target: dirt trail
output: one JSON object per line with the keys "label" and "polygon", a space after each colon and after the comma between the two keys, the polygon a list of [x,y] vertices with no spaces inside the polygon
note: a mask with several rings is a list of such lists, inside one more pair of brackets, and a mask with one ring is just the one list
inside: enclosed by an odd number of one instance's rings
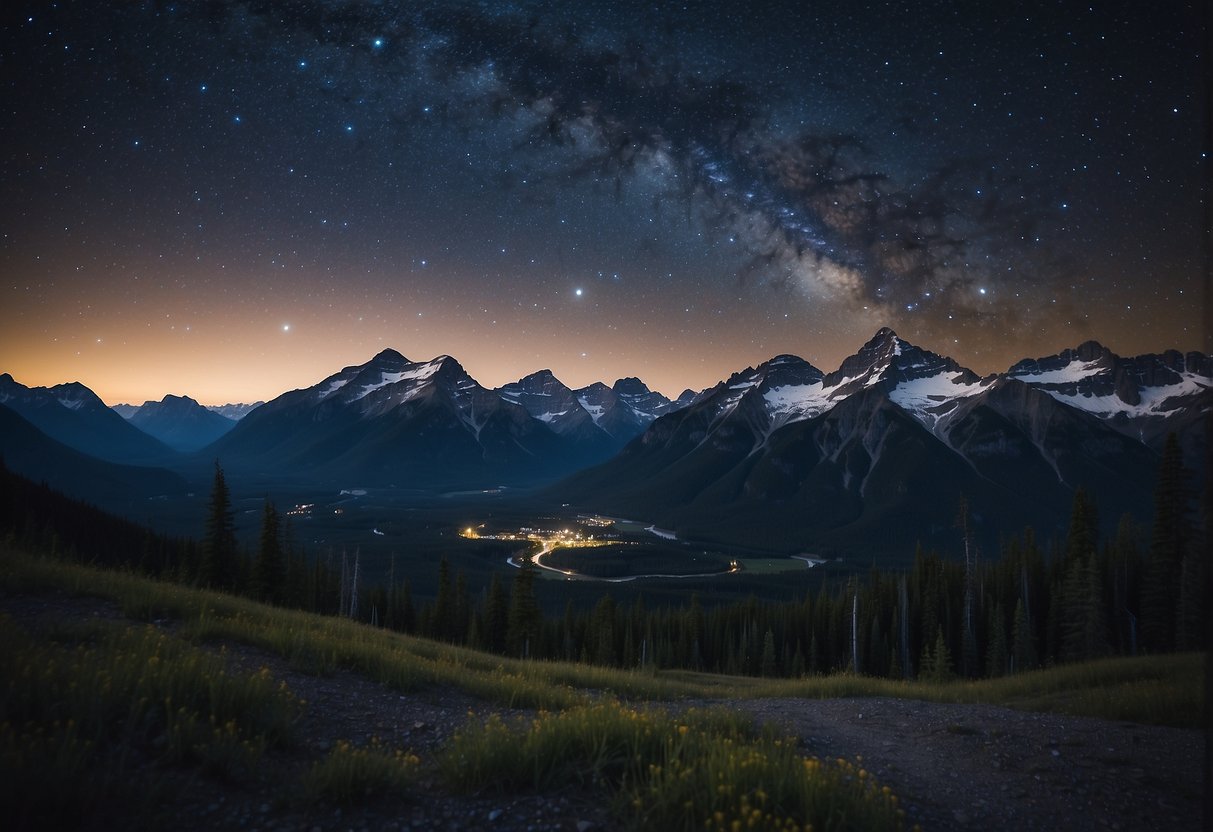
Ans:
{"label": "dirt trail", "polygon": [[1058,829],[1201,830],[1202,733],[1195,731],[1017,710],[996,706],[944,704],[892,699],[865,698],[838,700],[775,699],[726,704],[750,710],[760,721],[771,721],[797,735],[814,756],[861,758],[864,766],[900,796],[909,816],[928,830]]}

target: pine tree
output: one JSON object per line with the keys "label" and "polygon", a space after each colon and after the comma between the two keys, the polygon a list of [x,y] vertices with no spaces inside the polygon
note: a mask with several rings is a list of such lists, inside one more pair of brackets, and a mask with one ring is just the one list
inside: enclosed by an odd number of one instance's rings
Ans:
{"label": "pine tree", "polygon": [[1034,643],[1031,622],[1028,616],[1025,605],[1021,596],[1017,603],[1014,616],[1012,639],[1012,653],[1013,671],[1022,672],[1035,669],[1039,663]]}
{"label": "pine tree", "polygon": [[615,616],[616,606],[610,595],[604,595],[594,608],[591,625],[593,658],[594,663],[607,666],[613,666],[617,660],[615,645]]}
{"label": "pine tree", "polygon": [[410,581],[406,578],[402,583],[399,595],[397,617],[399,621],[399,627],[402,632],[409,633],[415,632],[417,628],[417,616],[412,594]]}
{"label": "pine tree", "polygon": [[933,647],[925,651],[921,661],[922,671],[921,678],[935,682],[945,682],[950,680],[954,677],[950,652],[947,646],[942,627],[937,630],[936,638]]}
{"label": "pine tree", "polygon": [[511,599],[508,617],[507,634],[507,641],[510,651],[515,655],[527,658],[537,653],[537,641],[542,621],[542,616],[534,592],[535,568],[529,559],[525,559],[512,583]]}
{"label": "pine tree", "polygon": [[1084,577],[1083,632],[1082,651],[1084,660],[1091,660],[1107,656],[1110,651],[1108,643],[1106,605],[1103,588],[1104,583],[1097,558],[1092,555],[1085,564]]}
{"label": "pine tree", "polygon": [[470,644],[469,637],[469,632],[471,628],[472,612],[467,580],[463,572],[459,571],[456,576],[455,587],[452,639],[458,644]]}
{"label": "pine tree", "polygon": [[990,613],[988,646],[986,658],[986,675],[990,677],[999,677],[1006,674],[1010,658],[1007,643],[1005,614],[1001,603],[996,603]]}
{"label": "pine tree", "polygon": [[1174,433],[1168,435],[1159,468],[1155,492],[1153,525],[1150,549],[1141,599],[1141,631],[1143,645],[1154,653],[1172,650],[1175,645],[1176,612],[1179,605],[1181,572],[1187,538],[1186,513],[1188,498],[1185,482],[1185,473],[1177,437]]}
{"label": "pine tree", "polygon": [[1059,659],[1064,662],[1075,662],[1085,660],[1086,629],[1089,613],[1087,608],[1089,599],[1087,590],[1086,571],[1086,558],[1079,557],[1069,561],[1061,589],[1059,606],[1061,640]]}
{"label": "pine tree", "polygon": [[509,603],[503,587],[498,575],[494,574],[491,579],[484,608],[484,628],[483,639],[488,650],[495,653],[504,653],[506,648],[506,639],[509,616]]}
{"label": "pine tree", "polygon": [[1138,646],[1139,607],[1138,602],[1141,565],[1138,551],[1136,526],[1131,515],[1125,514],[1121,520],[1107,558],[1108,576],[1111,588],[1112,616],[1116,624],[1115,630],[1116,634],[1113,645],[1118,652],[1136,655]]}
{"label": "pine tree", "polygon": [[437,595],[429,625],[429,630],[432,637],[436,639],[449,641],[453,639],[454,629],[455,597],[451,580],[449,563],[445,555],[441,559],[439,566]]}
{"label": "pine tree", "polygon": [[286,566],[282,546],[279,516],[273,503],[267,498],[264,505],[262,526],[257,556],[253,567],[252,592],[256,598],[273,603],[281,603],[284,599],[286,579]]}
{"label": "pine tree", "polygon": [[1080,487],[1075,492],[1072,504],[1069,530],[1067,538],[1066,559],[1067,566],[1076,560],[1089,558],[1096,553],[1098,544],[1098,517],[1096,508],[1084,489]]}
{"label": "pine tree", "polygon": [[230,495],[222,469],[216,459],[214,466],[214,477],[208,513],[199,578],[202,585],[223,589],[235,588],[237,577],[237,547]]}
{"label": "pine tree", "polygon": [[359,606],[361,595],[360,584],[361,580],[360,557],[360,546],[355,552],[349,589],[348,615],[352,619],[357,619],[359,614]]}
{"label": "pine tree", "polygon": [[771,629],[767,629],[764,638],[761,659],[760,671],[762,676],[769,678],[773,677],[777,674],[774,635]]}
{"label": "pine tree", "polygon": [[1203,637],[1204,629],[1205,604],[1208,599],[1204,597],[1205,578],[1203,571],[1204,565],[1195,548],[1191,547],[1189,552],[1185,555],[1181,564],[1179,597],[1176,612],[1176,632],[1175,641],[1176,649],[1182,651],[1202,650],[1205,646]]}
{"label": "pine tree", "polygon": [[962,531],[965,555],[963,600],[962,659],[962,674],[969,678],[975,677],[978,671],[977,642],[973,618],[975,571],[975,553],[972,541],[971,519],[967,500],[963,495],[960,500],[957,524]]}
{"label": "pine tree", "polygon": [[797,642],[788,675],[792,678],[803,678],[806,673],[806,661],[799,642]]}

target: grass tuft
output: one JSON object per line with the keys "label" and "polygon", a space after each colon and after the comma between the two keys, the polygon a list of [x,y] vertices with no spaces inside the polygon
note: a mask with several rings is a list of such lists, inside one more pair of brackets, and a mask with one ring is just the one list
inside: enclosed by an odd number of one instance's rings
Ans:
{"label": "grass tuft", "polygon": [[236,778],[251,776],[265,748],[287,744],[300,703],[265,671],[248,675],[229,673],[223,659],[146,627],[124,627],[106,624],[68,624],[40,637],[27,632],[6,617],[0,617],[0,665],[7,671],[0,685],[0,804],[15,810],[19,828],[75,823],[114,801],[129,802],[141,789],[136,783],[146,763],[198,765],[212,774]]}
{"label": "grass tuft", "polygon": [[827,762],[801,755],[793,741],[755,732],[747,720],[727,710],[689,711],[676,717],[657,711],[632,709],[616,702],[602,702],[557,713],[541,712],[533,721],[510,725],[495,716],[484,722],[471,722],[455,736],[439,763],[441,770],[451,784],[468,790],[489,788],[505,791],[526,787],[542,789],[572,785],[606,788],[614,793],[620,821],[633,828],[669,830],[738,829],[900,829],[904,818],[891,791],[881,787],[858,765],[841,759]]}
{"label": "grass tuft", "polygon": [[349,805],[373,796],[406,792],[416,782],[420,761],[417,756],[398,749],[387,749],[374,737],[369,745],[359,748],[346,741],[339,741],[326,757],[312,768],[305,777],[303,785],[306,798],[311,801],[327,800],[338,804]]}

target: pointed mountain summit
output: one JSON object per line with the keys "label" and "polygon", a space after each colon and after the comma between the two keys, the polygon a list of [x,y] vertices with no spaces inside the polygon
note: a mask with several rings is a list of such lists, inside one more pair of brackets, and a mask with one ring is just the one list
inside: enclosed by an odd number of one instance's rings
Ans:
{"label": "pointed mountain summit", "polygon": [[879,386],[887,392],[891,401],[931,430],[954,409],[957,401],[979,393],[986,385],[978,375],[949,358],[921,348],[902,339],[890,328],[882,327],[858,352],[844,360],[839,368],[825,377],[824,386],[831,391],[830,398],[835,401],[868,387]]}
{"label": "pointed mountain summit", "polygon": [[505,401],[521,405],[534,418],[544,423],[556,433],[579,445],[583,450],[587,460],[601,461],[606,459],[622,445],[599,426],[578,400],[576,392],[560,381],[549,369],[543,369],[497,389],[496,393]]}
{"label": "pointed mountain summit", "polygon": [[635,377],[624,377],[616,380],[611,388],[621,400],[637,414],[649,420],[670,410],[672,403],[669,399],[659,392],[651,390],[643,381]]}
{"label": "pointed mountain summit", "polygon": [[640,379],[633,377],[617,379],[611,387],[600,381],[574,391],[579,404],[590,416],[595,424],[615,440],[618,449],[639,434],[660,415],[670,411],[672,404],[665,396],[648,388]]}
{"label": "pointed mountain summit", "polygon": [[505,400],[522,405],[534,417],[549,424],[558,432],[562,432],[572,426],[589,420],[589,416],[580,406],[572,389],[565,385],[548,369],[543,369],[496,389],[497,393]]}
{"label": "pointed mountain summit", "polygon": [[235,426],[236,422],[206,408],[190,397],[170,395],[165,396],[161,401],[147,401],[127,417],[131,424],[177,451],[188,452],[199,450],[225,434]]}

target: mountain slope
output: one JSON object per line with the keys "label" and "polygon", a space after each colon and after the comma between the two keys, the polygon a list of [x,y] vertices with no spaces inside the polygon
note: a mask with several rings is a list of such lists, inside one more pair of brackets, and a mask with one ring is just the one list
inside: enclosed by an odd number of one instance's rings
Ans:
{"label": "mountain slope", "polygon": [[310,388],[288,392],[253,411],[208,450],[237,465],[324,478],[413,487],[480,486],[531,481],[573,470],[579,461],[572,445],[522,407],[477,384],[452,357],[443,356],[427,362],[412,362],[394,350],[385,350],[365,364],[348,367]]}
{"label": "mountain slope", "polygon": [[77,382],[62,384],[51,387],[27,387],[15,381],[9,373],[0,374],[0,402],[19,414],[48,436],[83,453],[111,462],[130,463],[164,462],[176,456],[169,447],[130,424],[110,408],[86,386]]}
{"label": "mountain slope", "polygon": [[1189,466],[1200,467],[1204,438],[1204,415],[1213,410],[1213,358],[1196,352],[1184,354],[1174,350],[1128,358],[1121,357],[1095,341],[1088,341],[1071,350],[1047,357],[1023,360],[1011,367],[1007,376],[1043,391],[1058,401],[1099,418],[1122,433],[1140,440],[1155,450],[1161,450],[1169,431],[1178,433]]}
{"label": "mountain slope", "polygon": [[962,494],[969,502],[982,543],[995,546],[999,537],[1032,523],[1044,534],[1063,528],[1075,487],[1090,491],[1110,521],[1125,511],[1145,513],[1157,454],[1105,423],[1013,378],[980,377],[949,359],[920,349],[884,328],[834,372],[824,375],[799,359],[785,355],[739,373],[699,396],[689,408],[657,419],[645,433],[604,465],[573,475],[550,491],[587,508],[653,521],[687,535],[780,550],[831,553],[906,554],[914,541],[943,546],[956,542],[954,523]]}
{"label": "mountain slope", "polygon": [[166,395],[161,401],[147,401],[128,415],[112,407],[133,425],[177,451],[190,452],[206,446],[231,430],[237,422],[205,408],[193,399],[185,396]]}
{"label": "mountain slope", "polygon": [[160,495],[181,493],[186,490],[186,483],[179,475],[162,468],[143,467],[113,463],[87,455],[50,437],[14,410],[0,403],[0,453],[7,468],[36,481],[44,482],[68,495],[112,508],[119,508],[132,501]]}
{"label": "mountain slope", "polygon": [[522,406],[530,416],[546,424],[552,431],[585,449],[585,458],[600,462],[618,449],[620,443],[598,425],[591,414],[578,399],[577,393],[558,380],[550,370],[545,369],[494,390],[505,401]]}

